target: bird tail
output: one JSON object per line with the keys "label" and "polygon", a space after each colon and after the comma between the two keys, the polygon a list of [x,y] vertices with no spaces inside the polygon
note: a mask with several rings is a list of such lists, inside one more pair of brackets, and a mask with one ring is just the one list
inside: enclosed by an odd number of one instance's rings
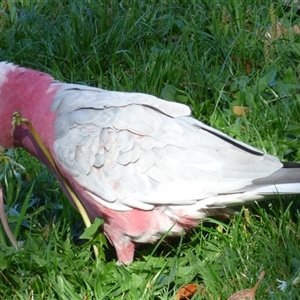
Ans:
{"label": "bird tail", "polygon": [[192,205],[187,205],[186,207],[180,206],[172,206],[171,215],[178,215],[178,209],[181,217],[178,217],[179,221],[183,215],[187,216],[191,220],[201,220],[208,216],[213,216],[223,214],[232,214],[232,208],[242,205],[272,197],[279,195],[287,195],[300,194],[300,163],[284,163],[282,168],[270,175],[263,178],[254,180],[251,184],[244,187],[243,188],[203,199]]}
{"label": "bird tail", "polygon": [[272,194],[276,193],[281,194],[296,194],[300,193],[300,163],[283,163],[283,167],[272,174],[266,177],[259,179],[254,180],[250,186],[245,187],[245,191],[247,191],[247,188],[252,190],[254,189],[261,192],[258,192],[266,195],[270,193]]}
{"label": "bird tail", "polygon": [[251,184],[237,190],[232,191],[229,193],[224,194],[220,194],[214,197],[211,197],[202,201],[197,205],[201,206],[206,205],[206,207],[211,209],[220,208],[226,208],[241,205],[255,201],[276,196],[277,195],[287,195],[300,194],[300,163],[284,163],[282,168],[278,170],[272,174],[266,177],[254,180]]}

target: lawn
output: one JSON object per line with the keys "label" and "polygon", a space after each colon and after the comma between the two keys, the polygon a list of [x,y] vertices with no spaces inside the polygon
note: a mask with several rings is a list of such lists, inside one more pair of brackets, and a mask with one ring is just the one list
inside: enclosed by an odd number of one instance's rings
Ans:
{"label": "lawn", "polygon": [[[43,71],[61,81],[85,84],[111,90],[143,92],[190,105],[194,117],[241,141],[245,142],[285,161],[300,161],[300,10],[293,1],[239,1],[235,0],[211,1],[181,0],[107,1],[85,0],[71,1],[21,0],[17,1],[3,0],[0,4],[0,60]],[[89,239],[81,239],[84,228],[80,215],[72,208],[55,179],[44,166],[20,149],[5,151],[0,158],[0,183],[3,187],[6,212],[9,224],[19,245],[17,249],[13,246],[0,226],[0,299],[180,299],[178,292],[182,286],[192,283],[198,287],[192,299],[227,299],[236,291],[253,287],[263,269],[266,274],[256,293],[257,299],[300,299],[297,278],[300,273],[300,246],[299,197],[278,197],[243,208],[237,208],[237,213],[229,218],[209,219],[185,236],[137,248],[135,260],[131,266],[116,266],[116,254],[102,234],[85,233]],[[91,247],[93,243],[99,248],[100,256],[96,259]]]}

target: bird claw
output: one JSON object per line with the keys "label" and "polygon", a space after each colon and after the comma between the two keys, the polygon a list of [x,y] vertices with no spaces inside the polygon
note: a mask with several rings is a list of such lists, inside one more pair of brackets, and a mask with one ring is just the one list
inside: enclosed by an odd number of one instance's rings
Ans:
{"label": "bird claw", "polygon": [[19,126],[23,124],[23,123],[27,123],[27,119],[23,119],[22,116],[21,111],[16,111],[13,113],[12,120],[12,128],[10,132],[10,133],[12,137],[17,126]]}

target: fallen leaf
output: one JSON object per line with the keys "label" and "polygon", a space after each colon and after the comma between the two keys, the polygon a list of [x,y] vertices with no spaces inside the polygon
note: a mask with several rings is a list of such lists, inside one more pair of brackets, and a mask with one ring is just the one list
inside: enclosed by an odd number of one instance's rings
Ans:
{"label": "fallen leaf", "polygon": [[182,300],[189,299],[198,291],[196,290],[201,290],[201,292],[204,292],[204,287],[196,284],[188,284],[179,289],[179,290],[176,295],[175,300]]}
{"label": "fallen leaf", "polygon": [[233,106],[232,109],[234,114],[238,116],[243,116],[248,112],[249,108],[250,107],[238,106]]}
{"label": "fallen leaf", "polygon": [[252,289],[247,289],[239,291],[232,295],[228,300],[255,300],[255,293],[258,288],[260,283],[263,279],[265,275],[265,271],[263,270],[260,274],[260,275],[259,279],[255,285]]}

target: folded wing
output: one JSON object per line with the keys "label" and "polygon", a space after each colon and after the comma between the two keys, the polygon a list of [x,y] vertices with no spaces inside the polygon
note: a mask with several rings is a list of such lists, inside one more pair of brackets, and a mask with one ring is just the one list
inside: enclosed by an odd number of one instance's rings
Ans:
{"label": "folded wing", "polygon": [[[59,163],[95,200],[109,208],[117,210],[127,210],[134,208],[149,210],[158,205],[186,206],[195,205],[202,201],[207,206],[222,206],[235,199],[226,195],[250,185],[255,180],[269,176],[282,167],[279,160],[245,144],[236,141],[216,130],[190,117],[190,109],[184,105],[162,100],[147,94],[114,92],[77,85],[66,85],[57,93],[51,109],[56,112],[57,118],[55,123],[56,137],[54,149]],[[227,196],[222,204],[222,197],[218,199],[219,195]]]}

